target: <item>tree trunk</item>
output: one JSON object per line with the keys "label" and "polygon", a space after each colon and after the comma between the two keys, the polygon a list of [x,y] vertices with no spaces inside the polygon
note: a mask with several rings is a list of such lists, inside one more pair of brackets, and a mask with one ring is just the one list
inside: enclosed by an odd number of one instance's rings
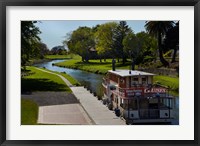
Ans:
{"label": "tree trunk", "polygon": [[84,62],[84,57],[82,55],[82,62]]}
{"label": "tree trunk", "polygon": [[172,63],[176,62],[175,61],[177,50],[177,48],[175,48],[173,54],[173,56],[171,62]]}
{"label": "tree trunk", "polygon": [[165,67],[169,66],[169,63],[164,59],[162,50],[161,39],[161,33],[159,33],[158,36],[158,43],[159,53],[159,57],[161,62]]}

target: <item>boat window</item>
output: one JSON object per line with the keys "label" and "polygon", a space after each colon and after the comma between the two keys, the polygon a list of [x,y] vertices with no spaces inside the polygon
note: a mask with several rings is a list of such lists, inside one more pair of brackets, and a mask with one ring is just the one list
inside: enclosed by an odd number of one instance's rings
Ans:
{"label": "boat window", "polygon": [[135,78],[132,78],[132,85],[137,84],[138,84],[139,79],[137,77],[133,77]]}
{"label": "boat window", "polygon": [[143,77],[142,80],[142,84],[146,84],[146,79],[147,81],[146,77]]}
{"label": "boat window", "polygon": [[134,81],[138,82],[138,78],[134,77],[133,80]]}

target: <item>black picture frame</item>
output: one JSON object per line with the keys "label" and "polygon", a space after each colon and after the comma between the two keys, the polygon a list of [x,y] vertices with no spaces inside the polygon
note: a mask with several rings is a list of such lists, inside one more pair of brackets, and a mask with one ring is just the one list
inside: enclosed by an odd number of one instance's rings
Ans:
{"label": "black picture frame", "polygon": [[[161,146],[170,145],[185,145],[190,146],[199,145],[200,142],[199,137],[199,113],[200,108],[198,106],[200,105],[198,97],[199,97],[200,90],[198,90],[199,80],[198,76],[199,70],[200,59],[197,58],[200,56],[199,45],[200,39],[199,34],[200,36],[200,28],[199,30],[200,22],[200,4],[199,0],[122,0],[78,0],[0,0],[0,11],[1,9],[0,16],[0,50],[0,143],[2,146],[9,145],[15,146],[26,145],[43,145],[41,146],[48,145],[71,145],[75,146],[94,145],[117,145],[115,146],[122,145],[142,145],[140,146],[149,145],[157,145]],[[195,116],[194,123],[195,126],[194,131],[194,140],[133,140],[116,140],[114,141],[110,140],[104,141],[106,140],[97,140],[99,141],[91,140],[79,140],[75,141],[71,140],[61,140],[63,141],[55,140],[50,141],[48,140],[7,140],[6,137],[6,7],[8,6],[194,6],[194,21],[195,19],[194,26],[194,47],[195,45],[194,52],[194,69],[195,67],[194,74],[195,79],[194,82],[194,92],[195,96],[194,103],[194,118]]]}

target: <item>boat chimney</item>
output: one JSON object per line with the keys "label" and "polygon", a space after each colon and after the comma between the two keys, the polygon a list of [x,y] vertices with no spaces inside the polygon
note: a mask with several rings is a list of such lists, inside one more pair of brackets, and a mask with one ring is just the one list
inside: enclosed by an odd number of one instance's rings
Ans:
{"label": "boat chimney", "polygon": [[115,59],[112,59],[112,70],[115,71],[115,63],[116,63]]}

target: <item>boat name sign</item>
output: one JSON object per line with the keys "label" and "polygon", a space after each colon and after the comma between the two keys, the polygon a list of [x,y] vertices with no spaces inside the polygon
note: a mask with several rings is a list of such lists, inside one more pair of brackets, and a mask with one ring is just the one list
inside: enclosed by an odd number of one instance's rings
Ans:
{"label": "boat name sign", "polygon": [[166,89],[164,88],[153,88],[149,89],[144,89],[144,93],[166,93]]}

